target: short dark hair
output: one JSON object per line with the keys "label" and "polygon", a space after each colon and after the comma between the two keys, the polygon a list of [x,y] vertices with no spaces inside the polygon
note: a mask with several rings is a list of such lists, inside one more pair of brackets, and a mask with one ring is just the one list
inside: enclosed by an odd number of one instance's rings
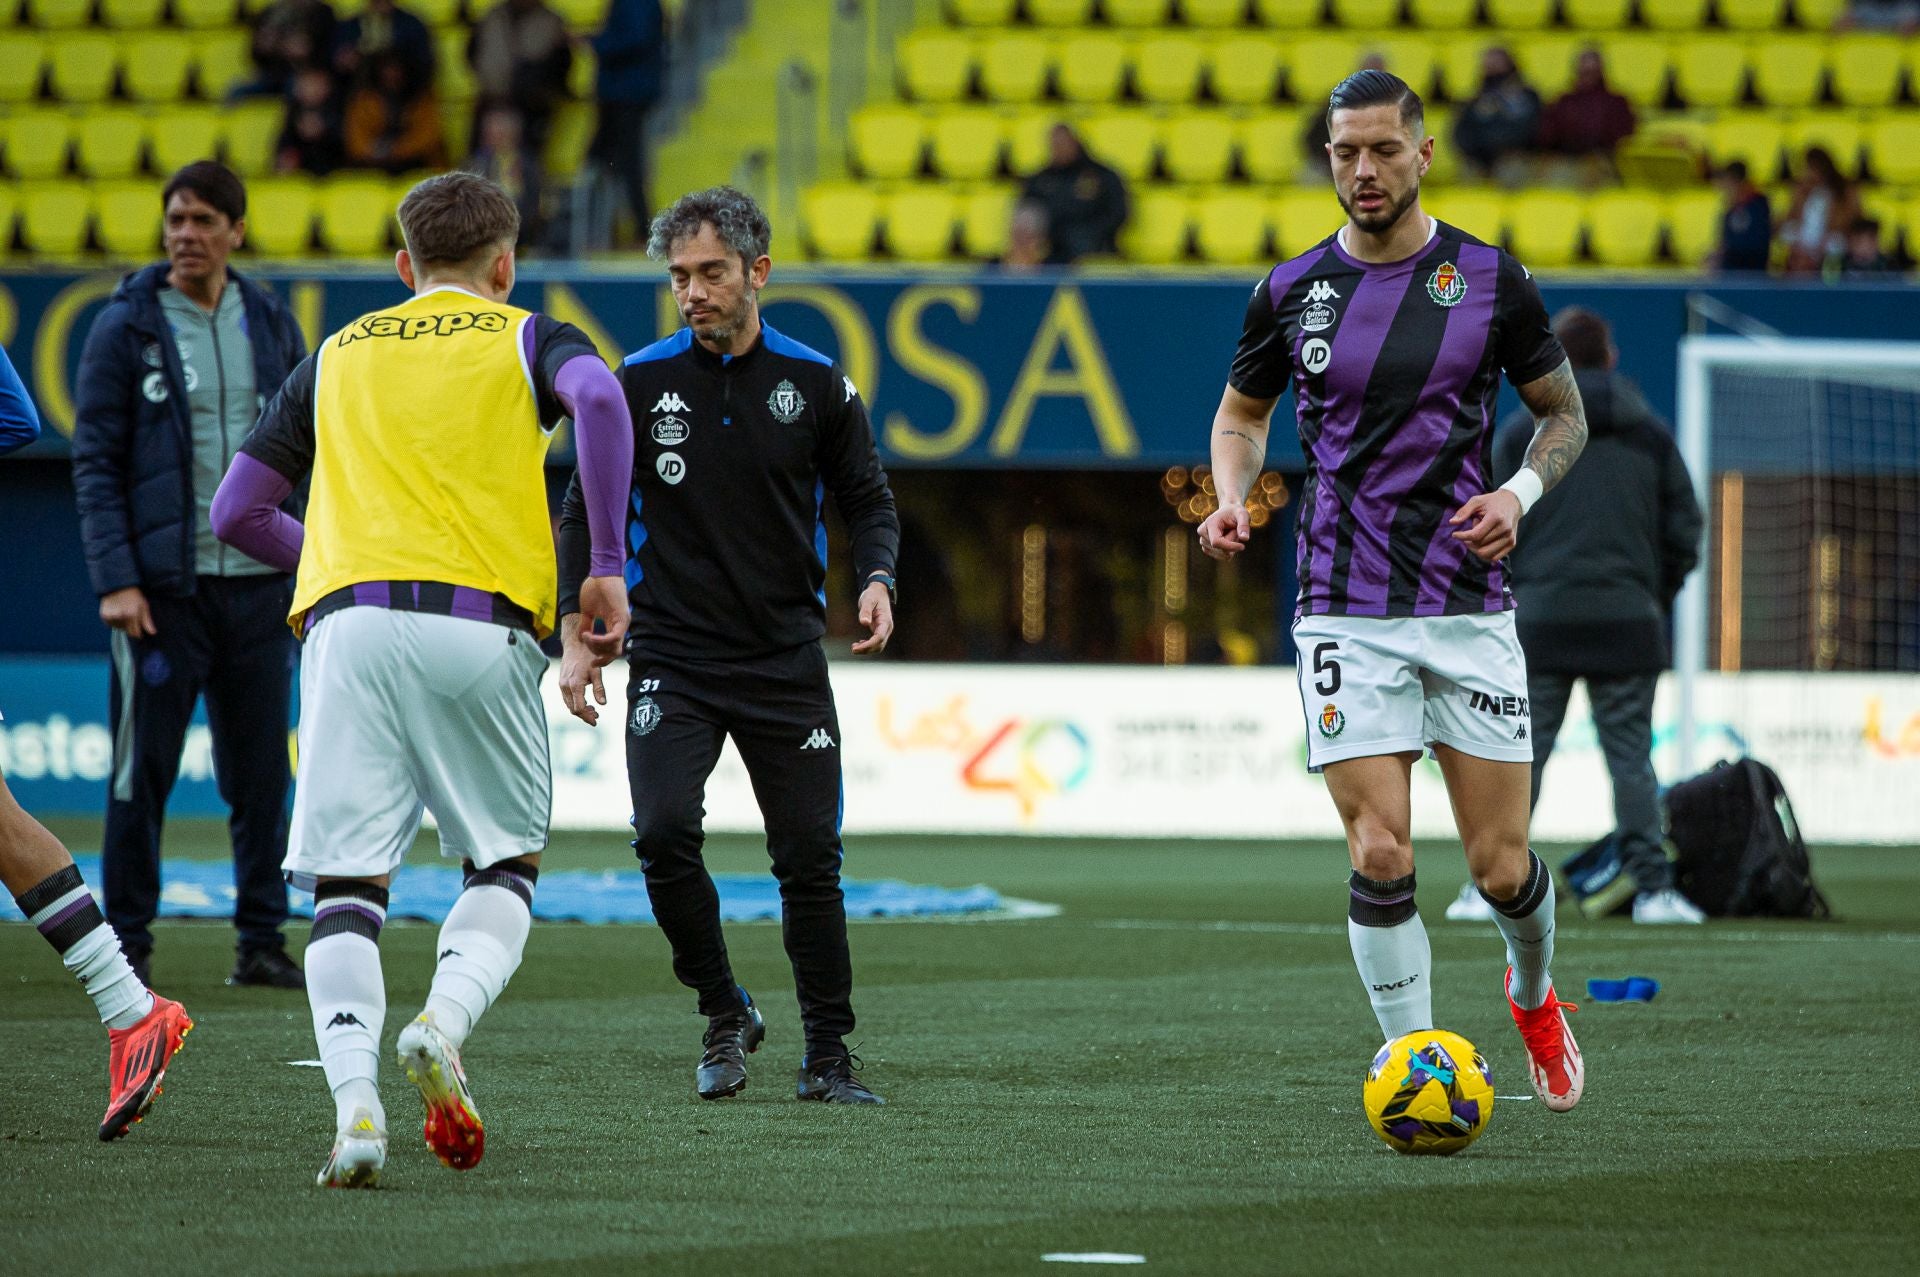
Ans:
{"label": "short dark hair", "polygon": [[246,194],[244,185],[238,175],[224,165],[212,160],[202,160],[188,164],[173,174],[164,187],[162,195],[163,210],[169,205],[175,193],[184,190],[194,195],[235,222],[243,220],[246,210]]}
{"label": "short dark hair", "polygon": [[1402,124],[1417,134],[1422,131],[1424,120],[1424,104],[1419,95],[1402,79],[1384,70],[1366,69],[1351,74],[1334,87],[1328,99],[1327,122],[1330,131],[1333,113],[1338,110],[1362,108],[1393,103],[1399,107]]}
{"label": "short dark hair", "polygon": [[1569,306],[1554,315],[1551,322],[1553,331],[1566,353],[1570,364],[1577,369],[1605,369],[1609,366],[1612,343],[1610,327],[1601,315],[1585,307]]}
{"label": "short dark hair", "polygon": [[423,180],[412,188],[402,201],[396,214],[410,255],[417,265],[465,265],[496,245],[514,243],[519,235],[520,215],[515,203],[498,183],[472,172],[454,171]]}
{"label": "short dark hair", "polygon": [[702,225],[711,224],[722,241],[748,265],[768,253],[772,229],[766,214],[752,197],[726,184],[683,195],[654,218],[649,229],[647,255],[657,262],[669,258],[674,242],[698,234]]}

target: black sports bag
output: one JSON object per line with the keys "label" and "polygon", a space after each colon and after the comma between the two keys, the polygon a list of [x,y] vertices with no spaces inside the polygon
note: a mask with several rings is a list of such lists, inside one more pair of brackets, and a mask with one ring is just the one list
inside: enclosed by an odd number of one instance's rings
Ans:
{"label": "black sports bag", "polygon": [[1681,891],[1710,916],[1762,916],[1831,918],[1831,908],[1812,880],[1808,850],[1779,777],[1768,766],[1749,757],[1733,762],[1721,761],[1705,772],[1670,788],[1666,795],[1668,838],[1675,848],[1677,884]]}

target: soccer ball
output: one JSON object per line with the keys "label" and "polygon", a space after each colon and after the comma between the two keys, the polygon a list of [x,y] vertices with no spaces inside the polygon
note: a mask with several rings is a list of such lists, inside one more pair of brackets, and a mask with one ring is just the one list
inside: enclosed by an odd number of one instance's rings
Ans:
{"label": "soccer ball", "polygon": [[1468,1147],[1485,1129],[1495,1104],[1488,1064],[1471,1043],[1456,1033],[1434,1029],[1405,1035],[1382,1046],[1367,1071],[1363,1092],[1364,1107],[1371,1127],[1387,1145],[1401,1153],[1449,1155]]}

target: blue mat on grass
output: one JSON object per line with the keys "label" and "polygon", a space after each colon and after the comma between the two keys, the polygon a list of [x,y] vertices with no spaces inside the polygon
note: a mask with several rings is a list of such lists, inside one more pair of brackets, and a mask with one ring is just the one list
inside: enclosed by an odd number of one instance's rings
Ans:
{"label": "blue mat on grass", "polygon": [[[592,923],[650,923],[654,920],[641,871],[635,869],[599,871],[559,870],[541,873],[532,911],[538,920]],[[984,885],[955,889],[890,881],[842,881],[849,917],[951,916],[995,911],[1003,905],[998,892]],[[231,918],[235,894],[229,861],[163,860],[161,917]],[[392,882],[389,917],[442,921],[462,888],[462,873],[456,864],[403,865]],[[770,875],[716,875],[721,912],[724,921],[772,920],[781,916],[777,886]],[[97,895],[101,878],[99,854],[76,856],[80,870]],[[312,896],[290,889],[290,909],[295,916],[311,917]],[[21,915],[5,893],[0,893],[0,919],[20,921]]]}

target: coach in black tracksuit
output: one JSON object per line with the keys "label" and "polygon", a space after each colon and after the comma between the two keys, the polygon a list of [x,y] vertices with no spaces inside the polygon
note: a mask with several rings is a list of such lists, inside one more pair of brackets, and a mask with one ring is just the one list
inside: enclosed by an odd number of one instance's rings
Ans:
{"label": "coach in black tracksuit", "polygon": [[[698,995],[709,1025],[695,1086],[704,1099],[722,1098],[745,1086],[745,1057],[764,1035],[758,1011],[733,979],[722,935],[716,890],[701,858],[704,787],[728,735],[738,746],[763,814],[806,1039],[799,1098],[855,1103],[879,1102],[853,1074],[845,1038],[852,1031],[851,972],[840,878],[841,738],[824,655],[826,558],[825,495],[830,492],[849,528],[866,637],[853,650],[877,653],[888,637],[899,521],[858,388],[830,359],[760,323],[756,295],[769,269],[767,221],[748,197],[724,187],[686,196],[655,219],[648,252],[667,261],[686,329],[627,358],[621,375],[636,431],[635,472],[628,506],[626,578],[633,606],[626,738],[637,842],[656,918],[672,945],[676,975]],[[561,611],[568,652],[561,684],[570,709],[593,722],[584,694],[592,663],[577,635],[577,590],[587,571],[587,527],[577,474],[561,520]]]}

